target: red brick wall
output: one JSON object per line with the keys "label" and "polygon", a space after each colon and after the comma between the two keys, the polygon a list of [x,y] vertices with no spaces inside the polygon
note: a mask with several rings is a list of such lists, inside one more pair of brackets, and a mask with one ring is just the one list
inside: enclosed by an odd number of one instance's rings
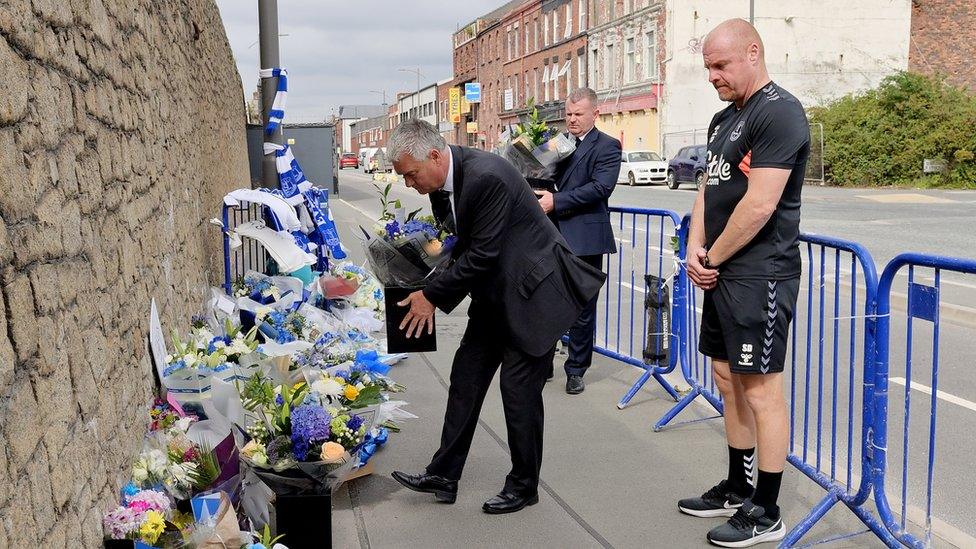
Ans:
{"label": "red brick wall", "polygon": [[976,92],[976,65],[972,62],[976,54],[976,0],[913,0],[909,64],[910,70],[926,74],[944,74],[950,83],[966,87],[970,90]]}

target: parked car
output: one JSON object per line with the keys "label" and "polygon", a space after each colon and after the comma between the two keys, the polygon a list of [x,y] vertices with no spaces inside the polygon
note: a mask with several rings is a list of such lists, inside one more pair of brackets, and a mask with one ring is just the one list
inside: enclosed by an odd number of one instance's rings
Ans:
{"label": "parked car", "polygon": [[617,182],[621,183],[625,182],[632,186],[637,184],[652,183],[664,184],[667,180],[667,162],[654,151],[623,151],[621,164]]}
{"label": "parked car", "polygon": [[691,182],[700,187],[707,180],[706,145],[695,145],[681,148],[677,154],[668,161],[667,184],[670,189],[676,189],[684,182]]}
{"label": "parked car", "polygon": [[359,161],[357,155],[354,153],[348,152],[350,153],[343,153],[340,159],[339,164],[339,168],[342,169],[348,167],[354,168],[355,169],[359,167]]}

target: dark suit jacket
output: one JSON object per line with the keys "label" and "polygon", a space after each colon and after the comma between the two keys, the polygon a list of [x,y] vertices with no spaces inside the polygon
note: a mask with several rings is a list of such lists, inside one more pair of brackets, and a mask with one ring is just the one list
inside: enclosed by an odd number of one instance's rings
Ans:
{"label": "dark suit jacket", "polygon": [[451,146],[454,166],[453,181],[458,242],[452,251],[452,265],[426,285],[424,293],[428,300],[443,311],[450,312],[469,294],[472,298],[469,316],[486,315],[507,329],[515,346],[530,355],[541,356],[552,349],[559,337],[570,328],[587,302],[598,293],[606,276],[574,256],[554,226],[544,215],[535,196],[524,179],[511,164],[499,156],[474,149]]}
{"label": "dark suit jacket", "polygon": [[557,191],[554,195],[554,216],[561,232],[576,255],[597,255],[617,252],[609,217],[608,200],[615,186],[621,163],[621,146],[619,141],[594,128],[571,156],[560,163],[556,171]]}

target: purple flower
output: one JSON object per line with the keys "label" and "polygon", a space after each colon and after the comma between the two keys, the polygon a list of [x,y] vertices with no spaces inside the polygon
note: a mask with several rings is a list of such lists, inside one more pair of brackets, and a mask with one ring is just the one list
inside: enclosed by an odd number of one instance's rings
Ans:
{"label": "purple flower", "polygon": [[456,243],[458,238],[454,235],[449,235],[443,240],[442,247],[442,253],[450,252]]}
{"label": "purple flower", "polygon": [[275,400],[276,405],[281,406],[283,405],[284,401],[284,400],[281,394],[277,394],[279,395],[276,395]]}
{"label": "purple flower", "polygon": [[291,437],[293,454],[297,460],[302,461],[306,459],[309,447],[313,443],[327,441],[330,435],[330,424],[331,418],[323,407],[312,405],[301,405],[291,411],[291,421],[292,433]]}
{"label": "purple flower", "polygon": [[292,452],[290,440],[285,436],[278,436],[271,440],[266,449],[269,462],[273,464],[289,456]]}

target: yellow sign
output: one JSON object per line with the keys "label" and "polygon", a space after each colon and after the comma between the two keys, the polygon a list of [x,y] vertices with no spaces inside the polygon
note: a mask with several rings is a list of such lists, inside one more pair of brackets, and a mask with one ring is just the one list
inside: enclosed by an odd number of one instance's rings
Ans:
{"label": "yellow sign", "polygon": [[461,122],[461,97],[460,88],[452,87],[449,91],[449,110],[451,122],[456,124]]}
{"label": "yellow sign", "polygon": [[478,132],[478,123],[479,122],[476,121],[472,122],[468,122],[467,125],[466,130],[468,134],[473,134]]}
{"label": "yellow sign", "polygon": [[466,98],[461,94],[460,101],[460,105],[461,111],[460,109],[461,114],[467,114],[471,112],[470,102],[468,102]]}

